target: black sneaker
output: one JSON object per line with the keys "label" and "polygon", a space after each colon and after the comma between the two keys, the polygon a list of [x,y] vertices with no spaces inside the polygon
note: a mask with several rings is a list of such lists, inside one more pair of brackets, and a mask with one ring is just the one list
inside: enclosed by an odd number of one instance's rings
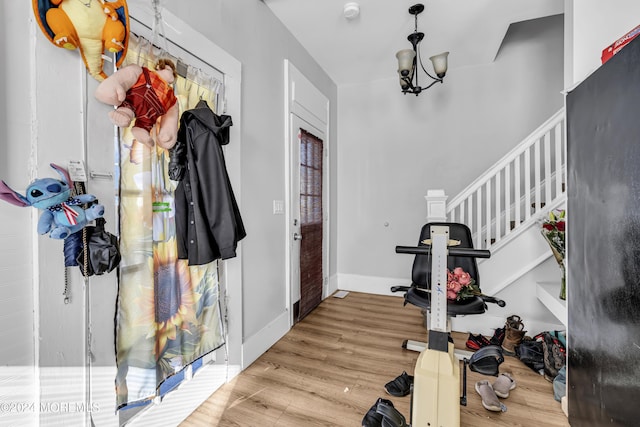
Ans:
{"label": "black sneaker", "polygon": [[383,416],[377,413],[377,408],[378,404],[382,402],[392,407],[393,407],[393,403],[386,399],[378,398],[376,402],[368,411],[365,415],[362,421],[362,427],[382,427]]}
{"label": "black sneaker", "polygon": [[487,338],[480,334],[477,335],[469,334],[468,340],[466,342],[466,347],[472,350],[477,350],[492,344]]}
{"label": "black sneaker", "polygon": [[490,340],[490,344],[492,345],[496,345],[501,346],[504,340],[505,336],[505,328],[503,327],[501,328],[496,328],[492,337]]}
{"label": "black sneaker", "polygon": [[384,386],[386,392],[391,395],[397,397],[403,397],[410,394],[414,378],[403,371],[401,375],[389,382]]}

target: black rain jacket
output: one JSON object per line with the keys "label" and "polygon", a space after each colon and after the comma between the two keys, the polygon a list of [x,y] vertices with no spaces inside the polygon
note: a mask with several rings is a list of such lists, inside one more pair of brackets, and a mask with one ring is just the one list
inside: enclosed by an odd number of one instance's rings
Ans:
{"label": "black rain jacket", "polygon": [[172,180],[179,181],[175,194],[177,246],[179,259],[188,259],[189,265],[199,265],[208,263],[218,258],[225,259],[236,257],[237,242],[246,236],[245,230],[227,172],[222,146],[229,143],[229,129],[232,124],[232,117],[225,115],[219,116],[213,112],[205,101],[201,100],[195,108],[184,112],[181,117],[176,145],[170,150],[169,175]]}

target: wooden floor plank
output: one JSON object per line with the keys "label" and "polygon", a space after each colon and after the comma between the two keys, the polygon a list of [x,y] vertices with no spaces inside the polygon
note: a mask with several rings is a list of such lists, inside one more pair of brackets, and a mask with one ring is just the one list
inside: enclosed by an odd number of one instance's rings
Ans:
{"label": "wooden floor plank", "polygon": [[[396,408],[409,420],[410,396],[399,398],[386,395],[383,385],[404,371],[412,375],[418,353],[401,348],[404,339],[422,341],[426,339],[422,312],[414,306],[403,306],[400,298],[351,292],[345,299],[329,298],[325,301],[249,367],[210,396],[181,426],[186,427],[203,427],[207,426],[240,427],[360,426],[363,416],[379,396],[391,400]],[[475,381],[486,380],[492,382],[496,379],[468,371],[468,405],[461,408],[461,427],[516,426],[552,426],[565,427],[569,425],[559,403],[554,400],[552,385],[512,356],[507,358],[500,368],[501,372],[511,372],[518,385],[503,402],[509,408],[503,414],[485,410],[474,388]],[[464,348],[467,333],[452,333],[457,348]]]}

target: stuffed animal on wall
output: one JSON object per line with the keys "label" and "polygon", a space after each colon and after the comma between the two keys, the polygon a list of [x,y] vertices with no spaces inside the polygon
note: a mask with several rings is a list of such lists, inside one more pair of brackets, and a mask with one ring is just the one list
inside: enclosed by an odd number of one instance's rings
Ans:
{"label": "stuffed animal on wall", "polygon": [[32,6],[37,21],[43,33],[54,45],[71,50],[78,48],[89,74],[99,81],[103,80],[107,77],[103,70],[103,54],[105,50],[112,53],[116,53],[116,66],[120,65],[126,56],[129,34],[129,19],[127,5],[125,0],[108,1],[104,0],[32,0]]}
{"label": "stuffed animal on wall", "polygon": [[31,206],[42,210],[37,227],[37,233],[42,234],[49,233],[50,238],[63,239],[80,230],[90,221],[102,217],[104,213],[104,206],[95,204],[84,210],[81,205],[92,202],[97,199],[93,195],[85,194],[71,197],[71,188],[73,183],[67,171],[63,168],[51,163],[52,168],[58,172],[62,179],[42,178],[34,180],[27,188],[24,196],[11,189],[4,181],[0,181],[0,199],[17,206],[22,207]]}
{"label": "stuffed animal on wall", "polygon": [[134,138],[148,147],[154,147],[154,140],[150,132],[156,126],[156,143],[161,147],[167,149],[172,148],[176,143],[179,114],[179,107],[171,85],[176,77],[175,65],[171,60],[161,59],[156,63],[155,71],[135,64],[128,65],[120,69],[99,84],[94,95],[100,101],[118,108],[108,113],[112,123],[120,127],[128,127],[135,119],[135,123],[131,131]]}

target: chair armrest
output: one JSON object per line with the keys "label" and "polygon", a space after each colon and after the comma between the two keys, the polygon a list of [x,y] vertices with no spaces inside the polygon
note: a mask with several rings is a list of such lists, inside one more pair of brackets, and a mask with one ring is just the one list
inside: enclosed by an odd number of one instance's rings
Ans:
{"label": "chair armrest", "polygon": [[496,304],[501,307],[505,307],[506,303],[502,300],[497,298],[485,295],[479,295],[480,297],[485,302],[492,303]]}

